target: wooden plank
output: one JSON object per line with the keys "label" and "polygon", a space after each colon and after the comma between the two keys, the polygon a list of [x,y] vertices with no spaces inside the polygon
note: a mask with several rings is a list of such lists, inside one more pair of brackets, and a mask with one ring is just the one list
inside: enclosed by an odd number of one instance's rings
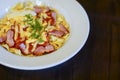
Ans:
{"label": "wooden plank", "polygon": [[89,45],[91,41],[91,39],[90,37],[86,44],[79,53],[75,56],[74,60],[73,69],[73,80],[89,80],[90,79],[90,75],[91,63],[91,48],[89,47],[93,47]]}
{"label": "wooden plank", "polygon": [[110,80],[120,80],[120,0],[113,0],[114,8],[113,7],[114,11],[113,17],[114,16],[115,17],[112,21],[112,34],[111,49],[111,57],[110,72]]}
{"label": "wooden plank", "polygon": [[4,67],[5,66],[0,65],[0,79],[3,80],[7,80],[7,76],[6,78],[7,75],[7,72]]}
{"label": "wooden plank", "polygon": [[11,69],[6,70],[8,71],[7,74],[7,79],[10,80],[49,80],[47,79],[55,80],[55,76],[54,72],[55,74],[55,69],[51,68],[50,69],[40,70],[27,71],[23,71]]}
{"label": "wooden plank", "polygon": [[[90,74],[92,62],[92,49],[94,48],[93,43],[95,39],[94,38],[95,33],[94,35],[94,29],[93,28],[95,27],[91,26],[90,34],[88,39],[86,43],[80,52],[74,57],[73,62],[74,60],[73,69],[73,80],[90,80]],[[80,1],[80,3],[84,8],[86,10],[89,16],[91,24],[92,23],[94,23],[94,17],[90,16],[89,13],[95,12],[94,11],[95,7],[94,6],[96,1],[93,2],[89,0],[78,0],[79,3]]]}
{"label": "wooden plank", "polygon": [[111,58],[110,71],[110,80],[120,80],[120,25],[112,25],[112,37],[111,50]]}
{"label": "wooden plank", "polygon": [[30,74],[26,76],[27,73],[30,73],[28,72],[27,71],[24,75],[24,76],[21,77],[25,80],[31,80],[29,79],[34,80],[49,80],[47,79],[55,80],[54,76],[55,76],[54,72],[55,74],[55,71],[52,67],[51,69],[42,70],[41,72],[41,70],[39,71],[40,70],[36,71],[29,72],[31,73]]}
{"label": "wooden plank", "polygon": [[120,18],[120,0],[113,0],[114,6],[114,16],[116,16]]}
{"label": "wooden plank", "polygon": [[95,8],[97,0],[77,0],[83,7],[86,11],[88,13],[93,13],[95,11],[96,7]]}
{"label": "wooden plank", "polygon": [[56,80],[72,80],[73,71],[72,67],[73,63],[72,60],[70,60],[58,66],[56,66],[55,79]]}
{"label": "wooden plank", "polygon": [[112,13],[114,9],[113,8],[112,0],[97,0],[96,3],[95,9],[96,7],[95,11],[96,12],[94,13],[103,14],[105,15],[105,14],[109,16],[110,14],[111,16],[111,12]]}
{"label": "wooden plank", "polygon": [[91,51],[92,55],[92,59],[91,72],[91,76],[90,80],[108,80],[109,74],[109,65],[110,61],[109,63],[110,49],[110,44],[111,38],[110,33],[111,35],[110,27],[111,21],[106,18],[100,17],[98,17],[102,15],[98,15],[96,16],[92,16],[95,17],[95,20],[92,24],[94,30],[93,30],[95,35],[94,36],[94,42],[92,43],[94,47],[92,49],[92,53]]}
{"label": "wooden plank", "polygon": [[[91,64],[90,79],[88,78],[82,77],[83,80],[85,79],[86,80],[108,80],[109,78],[109,68],[110,60],[109,62],[110,58],[110,49],[111,35],[110,37],[111,32],[110,28],[111,20],[110,22],[109,17],[111,14],[111,8],[110,10],[111,4],[111,0],[89,0],[91,1],[85,0],[80,0],[81,4],[82,4],[83,1],[83,8],[85,5],[85,7],[89,14],[88,14],[90,18],[91,24],[91,31],[95,34],[92,34],[92,40],[94,40],[88,43],[92,43],[90,47],[89,48],[91,49],[89,53],[92,55],[92,62],[90,62]],[[77,74],[81,76],[80,69]],[[77,77],[79,78],[75,78],[78,80],[80,80],[80,77]],[[86,76],[87,77],[89,77],[87,73]],[[86,68],[82,68],[83,70]],[[83,65],[82,67],[84,67]]]}

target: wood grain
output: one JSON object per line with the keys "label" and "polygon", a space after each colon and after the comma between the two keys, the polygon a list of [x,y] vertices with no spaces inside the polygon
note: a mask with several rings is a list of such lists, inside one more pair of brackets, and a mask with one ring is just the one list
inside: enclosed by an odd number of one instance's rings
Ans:
{"label": "wood grain", "polygon": [[111,50],[111,57],[110,70],[110,80],[120,80],[120,27],[115,25],[112,25],[112,41],[111,45],[112,43]]}

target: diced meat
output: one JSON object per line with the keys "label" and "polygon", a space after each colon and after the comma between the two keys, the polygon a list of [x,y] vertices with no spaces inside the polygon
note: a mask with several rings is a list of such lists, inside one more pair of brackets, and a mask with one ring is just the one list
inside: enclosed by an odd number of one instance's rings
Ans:
{"label": "diced meat", "polygon": [[37,47],[33,53],[33,54],[37,56],[40,55],[44,54],[45,53],[53,52],[55,50],[54,45],[53,47],[50,43],[49,45],[47,42],[45,47],[43,46],[37,46]]}
{"label": "diced meat", "polygon": [[45,42],[49,42],[50,40],[49,34],[46,32],[46,35],[45,33],[47,41]]}
{"label": "diced meat", "polygon": [[46,12],[47,16],[51,17],[52,16],[51,11],[52,10],[50,10]]}
{"label": "diced meat", "polygon": [[43,55],[41,54],[45,53],[45,48],[42,46],[40,46],[36,48],[34,52],[34,55]]}
{"label": "diced meat", "polygon": [[49,6],[48,8],[47,6],[45,9],[45,12],[49,12],[50,10]]}
{"label": "diced meat", "polygon": [[47,18],[43,18],[43,22],[51,23],[49,24],[51,25],[55,25],[56,23],[56,13],[53,11],[50,10],[46,12],[46,13],[48,17]]}
{"label": "diced meat", "polygon": [[6,42],[6,35],[2,36],[0,38],[0,44],[4,42],[5,40]]}
{"label": "diced meat", "polygon": [[60,30],[52,30],[54,31],[50,31],[49,34],[54,36],[61,37],[64,35],[64,32]]}
{"label": "diced meat", "polygon": [[38,14],[43,12],[43,8],[38,6],[34,6],[34,11]]}
{"label": "diced meat", "polygon": [[11,25],[11,28],[13,31],[15,27],[13,26],[15,25]]}
{"label": "diced meat", "polygon": [[19,45],[22,43],[25,43],[25,39],[26,41],[25,37],[23,38],[18,38],[15,42],[15,43],[14,47],[18,49],[19,49]]}
{"label": "diced meat", "polygon": [[15,43],[14,47],[18,49],[20,48],[20,46],[21,42],[16,42],[18,43]]}
{"label": "diced meat", "polygon": [[59,24],[60,30],[64,32],[66,34],[69,32],[63,24]]}
{"label": "diced meat", "polygon": [[[47,18],[43,19],[43,23],[46,22],[51,24],[49,25],[55,25],[54,20],[52,17]],[[46,25],[47,25],[47,24],[46,23]]]}
{"label": "diced meat", "polygon": [[46,45],[45,47],[45,51],[48,52],[53,52],[55,50],[53,46],[49,44],[50,45]]}
{"label": "diced meat", "polygon": [[8,47],[13,47],[15,43],[13,39],[14,35],[14,32],[12,30],[8,30],[7,34],[7,38],[6,43],[10,46]]}
{"label": "diced meat", "polygon": [[24,28],[23,27],[23,31],[27,31],[28,26]]}
{"label": "diced meat", "polygon": [[0,37],[0,43],[3,43],[4,42],[4,38],[2,37]]}
{"label": "diced meat", "polygon": [[47,42],[47,41],[43,42],[42,42],[37,45],[38,46],[46,46]]}
{"label": "diced meat", "polygon": [[56,24],[56,13],[54,12],[52,12],[52,16],[54,20],[53,26],[54,25]]}
{"label": "diced meat", "polygon": [[51,18],[49,19],[50,25],[55,25],[54,20],[55,19]]}
{"label": "diced meat", "polygon": [[13,30],[14,32],[15,28],[16,22],[15,20],[13,25],[11,25],[11,30]]}
{"label": "diced meat", "polygon": [[20,49],[23,55],[26,55],[30,53],[26,50],[26,46],[25,43],[21,43],[19,46]]}
{"label": "diced meat", "polygon": [[25,52],[26,47],[24,43],[21,43],[19,46],[20,50],[23,52]]}
{"label": "diced meat", "polygon": [[33,47],[32,43],[29,43],[29,49],[28,47],[29,52],[32,52]]}

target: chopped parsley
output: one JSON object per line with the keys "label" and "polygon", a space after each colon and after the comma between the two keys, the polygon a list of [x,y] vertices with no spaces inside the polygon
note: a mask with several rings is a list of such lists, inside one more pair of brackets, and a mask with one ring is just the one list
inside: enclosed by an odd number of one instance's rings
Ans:
{"label": "chopped parsley", "polygon": [[33,19],[35,18],[30,14],[25,15],[26,18],[25,23],[26,24],[30,26],[32,30],[32,32],[31,37],[37,39],[38,39],[39,42],[44,42],[44,40],[42,39],[40,34],[43,28],[44,27],[40,24],[38,19],[37,18]]}

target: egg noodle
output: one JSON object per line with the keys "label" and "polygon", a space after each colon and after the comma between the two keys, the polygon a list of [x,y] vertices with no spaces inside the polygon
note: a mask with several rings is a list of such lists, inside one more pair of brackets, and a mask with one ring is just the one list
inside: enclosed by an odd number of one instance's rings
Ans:
{"label": "egg noodle", "polygon": [[65,19],[63,15],[59,14],[57,10],[49,6],[41,5],[37,5],[32,2],[20,2],[22,3],[18,3],[10,9],[8,13],[1,19],[0,20],[0,44],[6,49],[10,52],[18,55],[25,56],[37,56],[41,55],[48,54],[57,50],[64,45],[70,34],[70,29],[69,25]]}

